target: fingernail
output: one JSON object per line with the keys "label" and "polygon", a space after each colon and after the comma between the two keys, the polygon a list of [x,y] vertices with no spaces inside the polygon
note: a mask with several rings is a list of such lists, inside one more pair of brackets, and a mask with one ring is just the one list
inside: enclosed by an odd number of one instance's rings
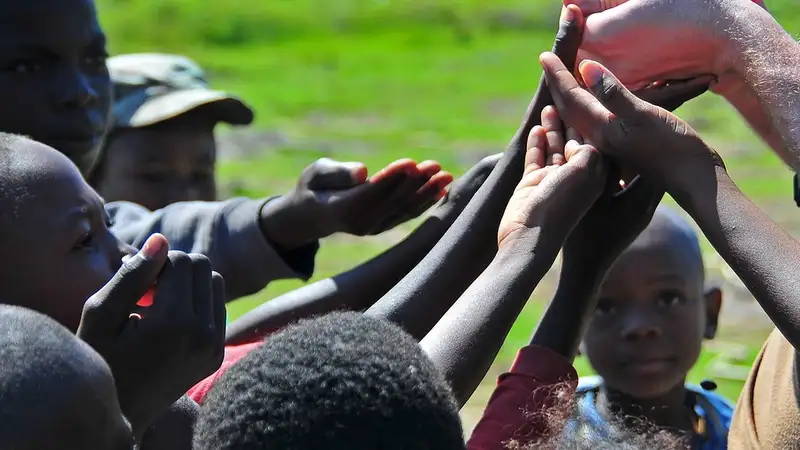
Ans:
{"label": "fingernail", "polygon": [[140,252],[142,256],[149,259],[154,257],[158,255],[162,248],[165,240],[163,236],[159,235],[151,235],[145,243]]}
{"label": "fingernail", "polygon": [[579,66],[579,71],[587,87],[592,88],[601,85],[604,74],[603,70],[599,64],[589,60],[583,60]]}

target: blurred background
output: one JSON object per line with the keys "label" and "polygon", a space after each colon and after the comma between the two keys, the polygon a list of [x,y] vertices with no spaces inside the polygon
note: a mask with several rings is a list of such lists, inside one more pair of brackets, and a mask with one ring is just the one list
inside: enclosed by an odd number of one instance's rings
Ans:
{"label": "blurred background", "polygon": [[[255,126],[220,132],[219,196],[264,196],[283,193],[293,186],[301,170],[318,157],[364,161],[373,172],[396,158],[435,159],[457,176],[484,156],[502,151],[517,127],[541,74],[537,55],[550,48],[560,10],[559,0],[227,0],[219,2],[200,0],[97,0],[100,16],[109,39],[112,54],[155,51],[184,54],[196,60],[207,71],[213,87],[234,92],[255,107],[257,113]],[[756,203],[796,237],[800,237],[800,211],[792,200],[792,174],[762,143],[727,104],[709,93],[677,111],[723,155],[734,179]],[[737,279],[704,241],[709,282],[719,284],[725,292],[721,336],[709,343],[692,375],[693,380],[715,379],[721,392],[735,400],[748,370],[771,325]],[[473,425],[493,387],[496,375],[508,367],[518,348],[525,345],[556,285],[557,266],[539,287],[510,334],[490,374],[463,413],[468,430]],[[357,265],[401,239],[416,223],[373,238],[332,237],[322,244],[314,280],[323,279]],[[800,32],[800,11],[795,0],[766,0],[770,11],[793,36]],[[301,285],[297,282],[276,282],[263,292],[230,305],[230,318]],[[586,362],[579,359],[576,364],[582,374],[591,373]]]}

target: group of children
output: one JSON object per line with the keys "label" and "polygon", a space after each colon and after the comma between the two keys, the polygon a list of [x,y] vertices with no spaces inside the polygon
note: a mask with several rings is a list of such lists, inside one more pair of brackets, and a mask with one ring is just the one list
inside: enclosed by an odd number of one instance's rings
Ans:
{"label": "group of children", "polygon": [[[554,53],[542,57],[545,76],[507,152],[484,159],[445,191],[453,178],[434,162],[397,161],[370,177],[362,164],[321,160],[306,169],[292,193],[269,198],[216,201],[214,128],[219,122],[243,126],[253,121],[253,111],[242,99],[211,89],[201,69],[188,58],[160,53],[105,57],[105,40],[91,0],[34,0],[6,5],[0,19],[1,92],[0,133],[0,238],[7,255],[0,270],[0,449],[312,449],[695,448],[700,449],[749,448],[769,414],[752,403],[795,399],[791,320],[774,319],[788,337],[773,335],[758,364],[745,392],[736,421],[733,403],[703,387],[686,384],[687,374],[698,359],[703,341],[714,337],[722,304],[722,291],[707,284],[697,234],[679,212],[658,205],[665,190],[678,200],[769,312],[782,309],[774,296],[787,292],[782,285],[763,287],[786,271],[748,252],[778,248],[790,253],[797,244],[747,203],[714,158],[687,157],[685,171],[716,180],[712,194],[701,179],[679,176],[656,156],[674,150],[714,153],[693,134],[664,128],[681,121],[638,105],[626,109],[599,95],[610,78],[597,63],[580,64],[580,83],[599,98],[576,95],[578,83],[560,64],[574,67],[582,20],[578,7],[565,8]],[[333,233],[376,234],[417,216],[435,204],[428,218],[403,241],[359,267],[279,297],[226,326],[225,303],[256,291],[274,279],[312,276],[318,240]],[[529,296],[563,249],[560,285],[530,341],[497,386],[473,434],[465,443],[458,410],[476,389]],[[658,145],[610,139],[613,120],[596,116],[604,107],[618,114],[648,115],[644,131],[669,137]],[[640,96],[670,109],[703,92],[676,85],[655,86]],[[579,379],[571,363],[580,347],[599,376]],[[645,175],[624,182],[607,155]],[[790,421],[771,442],[779,449],[795,441]],[[748,217],[763,241],[741,239],[742,217]],[[777,412],[782,417],[800,417],[789,405]],[[633,150],[653,156],[642,163]]]}

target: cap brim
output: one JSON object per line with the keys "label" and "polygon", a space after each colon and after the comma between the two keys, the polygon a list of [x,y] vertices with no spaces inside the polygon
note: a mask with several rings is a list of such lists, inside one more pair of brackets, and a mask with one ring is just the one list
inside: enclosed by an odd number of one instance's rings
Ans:
{"label": "cap brim", "polygon": [[209,107],[217,116],[217,121],[235,125],[247,125],[253,122],[254,116],[253,110],[240,99],[225,92],[203,89],[191,89],[171,92],[148,99],[126,120],[118,120],[115,126],[136,128],[153,125],[176,117],[201,107]]}

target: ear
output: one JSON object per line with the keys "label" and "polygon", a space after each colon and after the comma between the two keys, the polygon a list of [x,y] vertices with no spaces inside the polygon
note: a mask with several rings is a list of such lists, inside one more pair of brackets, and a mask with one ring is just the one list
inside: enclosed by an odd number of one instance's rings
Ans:
{"label": "ear", "polygon": [[712,287],[707,289],[704,295],[706,307],[706,322],[704,336],[705,339],[713,339],[717,332],[719,315],[721,310],[723,293],[719,287]]}

